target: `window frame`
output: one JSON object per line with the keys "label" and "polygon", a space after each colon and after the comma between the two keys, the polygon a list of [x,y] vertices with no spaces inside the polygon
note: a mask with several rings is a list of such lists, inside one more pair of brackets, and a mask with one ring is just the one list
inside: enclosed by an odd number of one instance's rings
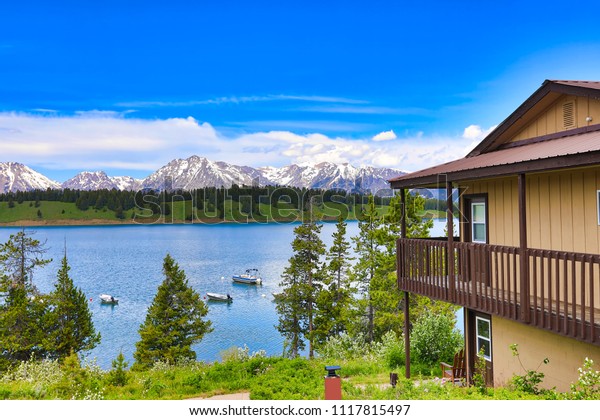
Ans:
{"label": "window frame", "polygon": [[[484,354],[483,357],[486,361],[491,362],[492,360],[492,332],[491,319],[475,315],[475,336],[476,352],[478,356],[480,350],[479,343],[480,339],[488,342],[489,355]],[[479,321],[482,321],[488,324],[489,337],[486,337],[479,334]]]}
{"label": "window frame", "polygon": [[[488,222],[487,217],[487,205],[486,200],[472,200],[470,203],[470,218],[471,242],[478,243],[487,244],[487,227]],[[483,206],[483,222],[475,222],[475,214],[474,207],[476,206]],[[475,230],[474,228],[476,224],[479,225],[483,225],[483,232],[484,236],[483,240],[475,240]]]}

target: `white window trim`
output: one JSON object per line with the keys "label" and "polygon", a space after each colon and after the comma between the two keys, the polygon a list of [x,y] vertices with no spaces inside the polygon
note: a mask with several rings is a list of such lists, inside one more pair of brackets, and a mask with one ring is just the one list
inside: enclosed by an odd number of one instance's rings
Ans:
{"label": "white window trim", "polygon": [[[476,316],[475,319],[475,332],[476,346],[478,343],[480,338],[489,342],[489,344],[490,356],[483,355],[483,358],[487,361],[492,361],[492,337],[491,324],[491,320],[483,317]],[[481,320],[487,323],[488,323],[489,327],[488,329],[490,334],[489,338],[481,336],[479,334],[478,321]],[[478,355],[480,349],[476,349]]]}
{"label": "white window trim", "polygon": [[[487,210],[486,201],[478,201],[476,202],[471,202],[471,241],[474,243],[480,243],[487,244],[487,219],[486,214]],[[484,229],[484,240],[475,240],[474,233],[475,232],[474,225],[475,224],[474,219],[474,206],[478,205],[483,205],[484,209],[484,223],[483,221]],[[477,223],[481,225],[481,222]],[[599,220],[600,222],[600,215]]]}

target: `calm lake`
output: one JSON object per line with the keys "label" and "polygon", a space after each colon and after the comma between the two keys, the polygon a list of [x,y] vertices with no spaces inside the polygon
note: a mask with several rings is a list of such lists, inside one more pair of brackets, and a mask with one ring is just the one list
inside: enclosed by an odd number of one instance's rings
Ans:
{"label": "calm lake", "polygon": [[[147,309],[163,279],[162,270],[163,257],[169,252],[186,274],[190,285],[204,297],[206,292],[229,293],[234,299],[231,304],[209,302],[209,317],[215,329],[194,347],[199,360],[211,361],[220,359],[220,352],[229,348],[247,345],[251,351],[264,350],[270,355],[281,355],[283,348],[283,339],[275,328],[278,319],[272,293],[279,291],[280,277],[291,255],[291,244],[295,224],[274,224],[160,225],[38,227],[30,229],[37,240],[46,241],[47,257],[54,259],[51,264],[34,272],[34,282],[43,293],[52,289],[64,250],[66,239],[71,278],[88,297],[95,327],[102,335],[101,343],[87,357],[96,358],[99,366],[107,370],[121,350],[131,363],[136,343],[139,339],[138,328],[145,318]],[[264,282],[261,286],[240,285],[232,283],[230,275],[243,272],[248,268],[259,268]],[[118,306],[101,305],[98,296],[103,293],[113,294],[119,298]],[[329,248],[335,223],[324,223],[321,236]],[[19,228],[0,228],[0,243],[5,243],[10,234],[18,232]],[[443,235],[445,220],[437,220],[431,236]],[[358,234],[358,222],[348,222],[348,238]]]}

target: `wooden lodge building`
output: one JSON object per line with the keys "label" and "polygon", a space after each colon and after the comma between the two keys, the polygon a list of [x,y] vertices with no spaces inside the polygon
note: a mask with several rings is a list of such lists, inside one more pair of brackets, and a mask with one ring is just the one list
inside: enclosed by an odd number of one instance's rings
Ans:
{"label": "wooden lodge building", "polygon": [[[406,190],[417,188],[446,188],[448,198],[447,208],[449,232],[453,232],[453,217],[460,221],[459,237],[420,239],[407,239],[403,233],[397,243],[398,267],[398,286],[405,294],[414,293],[462,306],[464,310],[467,376],[472,378],[476,355],[481,348],[487,365],[487,381],[497,386],[505,385],[514,374],[526,374],[508,346],[516,342],[524,368],[537,369],[543,359],[549,358],[549,364],[538,369],[545,374],[544,387],[565,391],[578,379],[578,369],[587,357],[594,360],[596,370],[600,363],[600,82],[548,80],[464,158],[395,178],[390,181],[392,188],[401,190],[403,198]],[[460,215],[452,214],[452,190],[459,192]],[[408,320],[409,305],[405,305],[405,319]]]}

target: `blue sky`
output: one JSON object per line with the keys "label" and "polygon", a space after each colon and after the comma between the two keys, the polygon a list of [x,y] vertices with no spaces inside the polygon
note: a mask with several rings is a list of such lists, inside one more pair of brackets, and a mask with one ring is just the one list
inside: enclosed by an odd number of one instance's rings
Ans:
{"label": "blue sky", "polygon": [[327,161],[393,167],[411,171],[463,156],[486,132],[499,123],[547,79],[600,80],[600,26],[596,23],[600,5],[594,2],[480,1],[449,2],[355,1],[312,2],[170,1],[34,2],[0,2],[0,161],[20,161],[60,182],[83,170],[104,170],[111,175],[146,176],[170,160],[197,154],[211,159],[256,166]]}

